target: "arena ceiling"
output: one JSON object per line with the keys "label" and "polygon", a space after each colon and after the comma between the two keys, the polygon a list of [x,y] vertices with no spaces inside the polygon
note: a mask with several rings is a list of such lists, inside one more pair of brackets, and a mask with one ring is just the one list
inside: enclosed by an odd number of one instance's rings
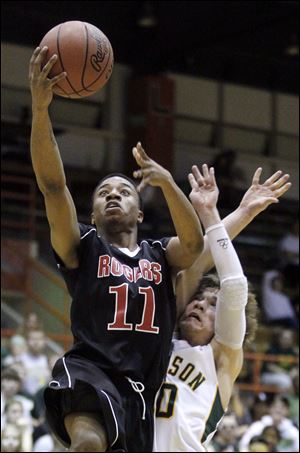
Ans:
{"label": "arena ceiling", "polygon": [[163,1],[10,1],[2,1],[2,41],[32,46],[33,49],[48,30],[59,23],[69,20],[81,20],[90,22],[99,27],[109,38],[113,46],[116,62],[133,65],[140,73],[155,73],[167,70],[216,79],[295,94],[299,93],[298,79],[299,75],[299,5],[298,1]]}

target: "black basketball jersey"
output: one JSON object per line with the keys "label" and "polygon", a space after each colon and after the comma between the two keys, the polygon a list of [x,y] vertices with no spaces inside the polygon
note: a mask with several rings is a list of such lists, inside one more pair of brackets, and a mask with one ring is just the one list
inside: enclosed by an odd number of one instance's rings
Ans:
{"label": "black basketball jersey", "polygon": [[58,263],[72,298],[71,313],[71,327],[74,338],[74,345],[67,354],[76,354],[94,361],[108,374],[127,376],[134,380],[143,382],[146,389],[156,391],[160,385],[167,368],[170,355],[171,341],[176,319],[176,306],[171,277],[171,272],[165,256],[165,248],[170,238],[158,240],[143,240],[136,252],[128,254],[106,242],[103,238],[98,236],[95,227],[79,224],[81,236],[78,252],[79,266],[75,269],[67,269]]}

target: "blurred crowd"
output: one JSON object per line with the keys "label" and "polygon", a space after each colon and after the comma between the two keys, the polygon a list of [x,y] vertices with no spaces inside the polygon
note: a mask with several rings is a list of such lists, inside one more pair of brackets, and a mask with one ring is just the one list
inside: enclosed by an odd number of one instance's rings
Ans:
{"label": "blurred crowd", "polygon": [[35,313],[29,313],[24,323],[6,343],[2,341],[1,352],[1,452],[44,452],[65,451],[64,447],[58,443],[56,439],[51,434],[45,418],[45,409],[43,397],[43,391],[50,379],[52,367],[58,358],[56,354],[49,352],[46,343],[46,334],[41,322]]}

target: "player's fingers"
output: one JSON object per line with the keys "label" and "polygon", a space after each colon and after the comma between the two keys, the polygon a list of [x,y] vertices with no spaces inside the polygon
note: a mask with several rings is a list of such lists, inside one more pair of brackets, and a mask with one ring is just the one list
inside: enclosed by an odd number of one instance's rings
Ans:
{"label": "player's fingers", "polygon": [[289,174],[285,174],[279,179],[273,183],[270,187],[271,190],[277,189],[281,187],[281,186],[287,182],[290,176]]}
{"label": "player's fingers", "polygon": [[279,203],[279,200],[277,198],[273,197],[269,197],[265,199],[264,204],[265,208],[274,203]]}
{"label": "player's fingers", "polygon": [[255,172],[252,180],[252,185],[258,185],[259,183],[260,178],[262,171],[262,167],[258,167]]}
{"label": "player's fingers", "polygon": [[137,170],[133,172],[133,177],[136,178],[141,178],[143,177],[143,173],[142,170]]}
{"label": "player's fingers", "polygon": [[292,183],[288,182],[281,187],[273,192],[274,196],[277,198],[281,197],[283,194],[287,192],[292,185]]}
{"label": "player's fingers", "polygon": [[40,47],[37,47],[34,51],[31,57],[29,67],[29,77],[30,77],[33,70],[33,65],[35,60],[37,56],[40,51]]}
{"label": "player's fingers", "polygon": [[35,75],[39,75],[41,68],[41,64],[46,55],[48,51],[48,47],[46,46],[44,46],[41,50],[37,52],[35,57],[32,63],[32,73]]}
{"label": "player's fingers", "polygon": [[51,84],[52,86],[56,84],[60,81],[66,78],[67,77],[67,73],[65,72],[63,72],[59,74],[58,75],[53,77],[51,80]]}
{"label": "player's fingers", "polygon": [[202,167],[202,172],[205,180],[208,181],[209,181],[210,177],[210,172],[209,174],[208,166],[207,164],[203,164]]}
{"label": "player's fingers", "polygon": [[56,62],[58,57],[55,53],[54,55],[52,55],[48,62],[45,64],[42,70],[42,74],[46,77],[47,77],[50,71]]}
{"label": "player's fingers", "polygon": [[132,150],[133,157],[134,157],[137,163],[140,167],[143,167],[145,165],[144,161],[141,157],[141,156],[136,147],[135,146]]}
{"label": "player's fingers", "polygon": [[210,172],[210,176],[212,184],[216,186],[217,185],[215,177],[215,174],[214,167],[211,167],[209,171]]}
{"label": "player's fingers", "polygon": [[265,181],[264,185],[270,185],[278,179],[282,173],[282,172],[283,171],[279,170],[277,171],[270,177]]}
{"label": "player's fingers", "polygon": [[191,173],[188,174],[188,178],[191,188],[191,189],[195,189],[195,190],[199,187],[197,182],[193,174]]}
{"label": "player's fingers", "polygon": [[147,154],[143,148],[141,144],[141,142],[138,142],[136,147],[139,153],[142,158],[142,159],[146,160],[151,158],[147,155]]}
{"label": "player's fingers", "polygon": [[197,165],[193,165],[192,168],[192,172],[194,176],[194,177],[198,184],[202,185],[204,180],[202,175],[201,174],[201,173]]}

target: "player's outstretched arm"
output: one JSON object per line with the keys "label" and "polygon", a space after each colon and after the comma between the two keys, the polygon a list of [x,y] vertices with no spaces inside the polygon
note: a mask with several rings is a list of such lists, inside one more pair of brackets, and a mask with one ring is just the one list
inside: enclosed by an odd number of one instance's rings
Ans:
{"label": "player's outstretched arm", "polygon": [[240,371],[242,364],[242,347],[246,330],[245,308],[248,298],[248,285],[240,261],[217,210],[218,189],[215,180],[213,167],[209,169],[204,163],[201,173],[197,166],[193,166],[189,179],[192,189],[190,196],[193,205],[205,229],[208,242],[220,282],[220,290],[217,297],[215,312],[214,336],[210,343],[213,349],[220,387],[220,396],[224,409],[227,405],[230,397],[233,384]]}
{"label": "player's outstretched arm", "polygon": [[78,266],[76,251],[80,236],[75,207],[72,198],[66,185],[66,180],[62,162],[49,117],[48,109],[53,97],[53,86],[65,77],[65,72],[51,79],[47,77],[58,56],[52,56],[45,66],[41,69],[42,63],[47,53],[47,47],[42,48],[37,48],[31,57],[29,71],[29,77],[32,99],[31,157],[34,170],[39,188],[43,194],[45,202],[47,217],[50,227],[52,245],[66,266],[71,268]]}
{"label": "player's outstretched arm", "polygon": [[[259,182],[263,168],[259,167],[255,172],[253,177],[251,186],[246,192],[243,197],[238,208],[222,220],[225,227],[231,240],[235,238],[257,215],[265,210],[269,205],[279,202],[278,198],[285,194],[291,186],[288,174],[282,174],[282,171],[277,171],[263,182]],[[178,276],[178,303],[183,308],[195,292],[202,275],[214,267],[213,261],[206,235],[204,238],[204,247],[202,253],[195,261],[191,268],[181,272]],[[185,291],[183,287],[180,283],[183,278]]]}
{"label": "player's outstretched arm", "polygon": [[191,204],[184,194],[176,184],[169,171],[165,169],[149,157],[143,149],[139,142],[133,150],[133,155],[140,169],[133,173],[135,178],[143,178],[137,190],[142,190],[144,186],[148,184],[152,186],[160,187],[166,200],[171,215],[177,236],[171,239],[167,247],[167,251],[166,255],[170,265],[178,269],[182,269],[191,266],[197,256],[201,253],[203,246],[203,236],[199,220]]}

